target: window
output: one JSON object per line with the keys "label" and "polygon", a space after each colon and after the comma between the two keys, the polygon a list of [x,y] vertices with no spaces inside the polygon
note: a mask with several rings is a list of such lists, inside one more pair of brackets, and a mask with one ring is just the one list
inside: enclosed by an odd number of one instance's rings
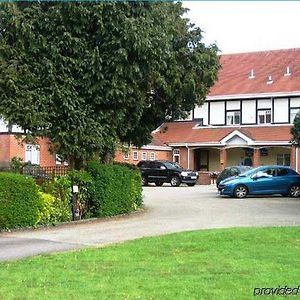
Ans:
{"label": "window", "polygon": [[271,122],[271,110],[259,110],[258,113],[258,124],[270,124]]}
{"label": "window", "polygon": [[56,165],[61,165],[63,164],[64,166],[68,166],[68,162],[64,159],[62,155],[58,154],[55,155],[56,161]]}
{"label": "window", "polygon": [[129,152],[125,152],[124,154],[124,158],[125,160],[129,160]]}
{"label": "window", "polygon": [[277,176],[284,176],[288,175],[289,172],[288,169],[285,169],[281,168],[277,170]]}
{"label": "window", "polygon": [[300,110],[300,108],[291,108],[290,111],[290,123],[293,123],[295,118],[297,114]]}
{"label": "window", "polygon": [[133,151],[133,160],[138,160],[138,151]]}
{"label": "window", "polygon": [[150,160],[155,160],[156,158],[156,153],[155,152],[151,152],[150,155]]}
{"label": "window", "polygon": [[202,127],[204,125],[204,121],[203,118],[198,118],[193,120],[198,121],[198,125],[197,123],[196,127]]}
{"label": "window", "polygon": [[290,154],[278,154],[277,157],[277,165],[290,166]]}
{"label": "window", "polygon": [[240,111],[227,111],[226,115],[226,119],[227,125],[239,125],[240,123]]}
{"label": "window", "polygon": [[174,149],[173,152],[173,162],[175,162],[179,164],[180,164],[180,150],[178,149]]}
{"label": "window", "polygon": [[63,161],[63,158],[60,156],[62,155],[56,154],[55,159],[56,157],[56,165],[61,165]]}
{"label": "window", "polygon": [[29,162],[36,165],[40,164],[40,147],[38,145],[26,144],[25,147],[25,162]]}
{"label": "window", "polygon": [[142,152],[142,160],[147,160],[147,152]]}

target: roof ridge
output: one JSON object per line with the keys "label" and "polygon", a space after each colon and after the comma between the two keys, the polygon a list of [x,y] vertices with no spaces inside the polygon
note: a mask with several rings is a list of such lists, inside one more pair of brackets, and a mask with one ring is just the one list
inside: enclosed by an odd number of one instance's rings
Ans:
{"label": "roof ridge", "polygon": [[222,54],[222,53],[218,56],[229,56],[236,55],[251,54],[266,53],[271,52],[275,52],[292,51],[299,50],[300,52],[300,47],[297,47],[293,48],[288,48],[276,49],[264,50],[254,51],[242,52],[228,53]]}

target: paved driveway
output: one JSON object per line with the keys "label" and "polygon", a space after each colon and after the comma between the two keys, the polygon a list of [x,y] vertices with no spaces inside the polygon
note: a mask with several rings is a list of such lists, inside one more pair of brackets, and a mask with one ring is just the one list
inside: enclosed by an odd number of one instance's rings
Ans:
{"label": "paved driveway", "polygon": [[0,260],[6,260],[43,253],[60,251],[105,245],[112,243],[148,236],[191,230],[209,228],[218,228],[244,226],[277,226],[300,225],[300,199],[277,197],[247,198],[243,200],[221,197],[217,195],[215,186],[209,186],[181,187],[175,188],[166,185],[162,187],[149,186],[144,188],[145,204],[145,210],[130,216],[99,220],[87,223],[83,223],[53,227],[38,230],[20,231],[0,234]]}

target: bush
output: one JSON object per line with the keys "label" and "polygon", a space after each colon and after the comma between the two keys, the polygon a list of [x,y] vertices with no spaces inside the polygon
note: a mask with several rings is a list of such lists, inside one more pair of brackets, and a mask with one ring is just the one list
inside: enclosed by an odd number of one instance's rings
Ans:
{"label": "bush", "polygon": [[50,180],[46,182],[42,185],[42,189],[44,193],[49,194],[53,196],[55,200],[53,204],[54,207],[56,212],[55,214],[56,218],[56,222],[63,222],[71,220],[71,184],[70,180],[66,177],[57,177],[52,180]]}
{"label": "bush", "polygon": [[79,215],[80,219],[85,217],[88,218],[91,216],[90,210],[91,204],[91,200],[94,193],[94,187],[93,180],[91,176],[88,172],[83,170],[77,171],[78,170],[74,170],[69,172],[67,176],[71,183],[71,185],[77,185],[79,190],[78,194],[77,195],[77,206],[76,208],[79,213]]}
{"label": "bush", "polygon": [[128,166],[117,164],[101,164],[96,161],[88,163],[87,169],[91,175],[94,181],[94,189],[91,210],[93,216],[110,216],[127,213],[131,212],[141,206],[142,202],[142,193],[141,176],[139,170],[132,167],[128,168]]}
{"label": "bush", "polygon": [[22,171],[24,167],[27,164],[25,163],[24,163],[22,158],[14,156],[11,160],[9,164],[10,166],[10,171],[14,172],[15,173],[22,173]]}
{"label": "bush", "polygon": [[42,203],[41,198],[38,192],[38,187],[32,178],[17,174],[11,173],[0,173],[0,229],[4,229],[21,227],[32,226],[36,225],[39,219],[39,212],[42,208]]}
{"label": "bush", "polygon": [[55,197],[50,194],[48,194],[41,192],[40,191],[40,195],[42,200],[42,207],[39,213],[39,217],[38,224],[53,224],[57,222],[58,220],[57,216],[58,214],[57,210],[55,208],[55,204],[54,206],[55,201]]}

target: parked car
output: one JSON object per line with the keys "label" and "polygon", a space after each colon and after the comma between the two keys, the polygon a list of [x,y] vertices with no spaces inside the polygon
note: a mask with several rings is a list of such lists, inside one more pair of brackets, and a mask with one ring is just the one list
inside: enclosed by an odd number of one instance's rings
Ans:
{"label": "parked car", "polygon": [[178,186],[182,183],[186,183],[189,186],[194,186],[199,176],[197,172],[189,170],[184,170],[181,166],[176,163],[168,161],[150,161],[144,160],[146,161],[140,161],[137,165],[140,169],[142,177],[142,181],[143,185],[148,185],[149,182],[152,182],[159,186],[163,185],[163,183],[169,183],[173,186]]}
{"label": "parked car", "polygon": [[249,195],[259,195],[280,194],[284,196],[299,197],[300,195],[300,175],[295,171],[289,167],[273,165],[275,166],[263,166],[252,169],[238,176],[225,179],[219,183],[218,189],[221,195],[227,195],[239,198],[243,198]]}
{"label": "parked car", "polygon": [[225,168],[218,176],[216,181],[217,189],[219,184],[222,180],[223,180],[227,178],[237,176],[253,168],[249,166],[232,166]]}

